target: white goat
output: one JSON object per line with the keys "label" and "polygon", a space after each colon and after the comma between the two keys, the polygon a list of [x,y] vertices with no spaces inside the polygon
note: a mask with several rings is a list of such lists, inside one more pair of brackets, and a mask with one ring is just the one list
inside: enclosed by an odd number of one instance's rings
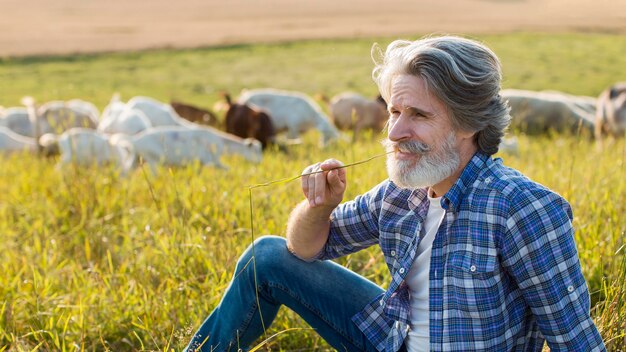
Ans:
{"label": "white goat", "polygon": [[152,126],[151,122],[143,112],[143,111],[135,109],[128,109],[124,106],[120,109],[113,107],[105,114],[103,114],[103,118],[96,129],[100,132],[110,134],[122,133],[131,135],[136,134],[149,128]]}
{"label": "white goat", "polygon": [[120,102],[118,95],[114,95],[102,114],[102,118],[98,126],[98,130],[105,133],[116,134],[114,133],[135,134],[151,127],[166,126],[185,126],[191,128],[197,127],[198,125],[190,122],[179,116],[169,104],[162,103],[152,98],[139,96],[131,98],[127,103]]}
{"label": "white goat", "polygon": [[130,99],[126,104],[126,109],[134,109],[142,111],[150,121],[153,127],[162,126],[189,126],[190,122],[179,116],[169,104],[163,103],[148,97],[138,96]]}
{"label": "white goat", "polygon": [[72,99],[66,102],[67,106],[76,111],[81,113],[86,116],[88,116],[90,120],[94,121],[97,124],[100,118],[100,113],[97,107],[93,103],[79,99]]}
{"label": "white goat", "polygon": [[297,92],[272,89],[256,89],[243,92],[238,101],[239,103],[252,105],[267,111],[271,117],[277,131],[287,130],[289,139],[297,139],[301,133],[313,127],[318,129],[322,134],[322,144],[324,145],[340,137],[340,133],[323,112],[317,103],[303,93]]}
{"label": "white goat", "polygon": [[95,128],[98,121],[98,112],[93,104],[79,99],[74,99],[67,102],[59,101],[54,101],[46,103],[37,108],[33,98],[28,96],[21,99],[26,108],[11,108],[6,110],[5,115],[0,124],[5,126],[22,135],[32,137],[37,141],[42,134],[49,133],[61,133],[71,128],[78,127]]}
{"label": "white goat", "polygon": [[42,104],[37,110],[37,116],[41,124],[41,134],[52,132],[57,133],[61,133],[71,128],[78,127],[95,129],[98,124],[99,115],[96,108],[91,103],[76,99],[68,101],[53,101]]}
{"label": "white goat", "polygon": [[508,101],[511,108],[511,127],[520,129],[531,134],[542,133],[550,130],[576,132],[580,123],[583,130],[593,132],[596,99],[591,97],[570,95],[559,92],[549,91],[540,92],[512,89],[505,89],[501,91],[501,96]]}
{"label": "white goat", "polygon": [[160,164],[172,166],[178,166],[190,163],[197,160],[203,165],[214,165],[221,168],[225,168],[219,160],[222,153],[238,154],[252,162],[260,162],[262,157],[261,144],[255,139],[242,139],[207,126],[192,128],[181,126],[161,126],[148,129],[134,136],[119,134],[114,135],[111,139],[111,143],[114,144],[126,141],[133,145],[135,163],[141,158],[150,165],[152,171],[156,173],[156,165]]}
{"label": "white goat", "polygon": [[119,94],[115,93],[112,97],[108,105],[104,109],[100,119],[100,124],[105,120],[114,118],[118,116],[125,108],[126,104],[121,101]]}
{"label": "white goat", "polygon": [[114,145],[110,143],[110,136],[103,134],[91,129],[81,128],[72,128],[59,135],[49,133],[42,135],[39,141],[44,155],[51,155],[60,154],[60,165],[74,163],[81,165],[101,165],[111,163],[119,167],[122,173],[131,168],[133,160],[133,154],[132,145],[125,143],[117,143]]}
{"label": "white goat", "polygon": [[0,126],[0,152],[9,152],[30,151],[35,152],[37,149],[37,145],[34,138],[27,137],[19,134],[4,126]]}
{"label": "white goat", "polygon": [[3,114],[0,118],[0,126],[6,127],[14,132],[23,136],[34,137],[34,132],[32,124],[29,117],[27,109],[22,107],[11,107],[5,109]]}

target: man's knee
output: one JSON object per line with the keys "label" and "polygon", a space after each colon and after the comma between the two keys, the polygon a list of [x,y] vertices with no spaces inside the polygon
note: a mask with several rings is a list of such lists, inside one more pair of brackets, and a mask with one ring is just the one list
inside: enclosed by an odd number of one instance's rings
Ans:
{"label": "man's knee", "polygon": [[282,237],[276,236],[263,236],[259,238],[254,241],[254,249],[257,254],[262,255],[280,254],[282,255],[284,251],[287,251],[286,243],[286,239]]}
{"label": "man's knee", "polygon": [[246,251],[239,260],[238,266],[241,270],[245,265],[249,266],[256,265],[257,271],[260,268],[266,268],[270,269],[279,268],[284,265],[284,260],[289,260],[292,255],[287,248],[285,238],[276,236],[264,236],[255,240],[254,243],[249,246]]}
{"label": "man's knee", "polygon": [[255,261],[257,266],[267,267],[269,269],[279,269],[285,265],[287,260],[292,260],[292,254],[288,251],[285,238],[276,236],[264,236],[257,239],[254,243],[254,249]]}

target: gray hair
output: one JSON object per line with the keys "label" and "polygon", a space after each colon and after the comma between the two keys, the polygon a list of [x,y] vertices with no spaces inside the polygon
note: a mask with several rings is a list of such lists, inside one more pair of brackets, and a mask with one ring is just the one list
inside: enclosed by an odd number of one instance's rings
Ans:
{"label": "gray hair", "polygon": [[376,43],[372,49],[372,55],[375,65],[372,74],[382,96],[386,101],[390,102],[392,80],[396,75],[408,74],[421,77],[430,91],[446,106],[452,118],[452,125],[457,130],[476,132],[475,137],[479,150],[488,155],[496,154],[499,144],[510,122],[509,108],[504,100],[500,97],[501,67],[498,58],[489,48],[475,41],[455,36],[442,36],[421,39],[416,41],[396,40],[389,45],[384,54]]}

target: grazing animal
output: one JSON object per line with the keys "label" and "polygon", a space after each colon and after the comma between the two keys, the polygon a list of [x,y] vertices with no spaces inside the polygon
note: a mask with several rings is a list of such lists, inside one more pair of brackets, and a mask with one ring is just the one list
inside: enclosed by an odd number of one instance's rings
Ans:
{"label": "grazing animal", "polygon": [[37,108],[37,116],[40,121],[41,127],[41,133],[61,133],[73,127],[81,127],[95,129],[98,124],[99,120],[97,109],[91,103],[76,99],[68,101],[53,101],[45,103]]}
{"label": "grazing animal", "polygon": [[356,93],[346,92],[335,96],[331,99],[329,105],[330,115],[334,123],[338,128],[346,130],[351,128],[354,132],[354,139],[356,139],[360,131],[364,129],[372,129],[379,132],[383,130],[389,116],[385,102],[380,96],[375,100],[368,99],[361,95]]}
{"label": "grazing animal", "polygon": [[511,89],[505,89],[500,92],[502,97],[509,102],[511,109],[510,113],[512,118],[510,128],[520,130],[529,134],[540,134],[552,130],[559,132],[568,131],[572,133],[576,133],[580,125],[582,129],[593,133],[596,100],[591,97],[569,95],[564,93],[547,91],[540,92]]}
{"label": "grazing animal", "polygon": [[277,131],[287,130],[288,138],[295,139],[299,137],[300,133],[304,132],[311,128],[316,128],[322,133],[322,146],[340,137],[340,133],[328,118],[322,111],[318,104],[304,94],[299,92],[287,91],[272,89],[256,89],[243,92],[238,101],[241,104],[245,104],[255,106],[268,112]]}
{"label": "grazing animal", "polygon": [[131,98],[127,103],[120,102],[119,95],[115,94],[105,109],[102,115],[102,119],[98,127],[99,132],[112,133],[136,134],[150,127],[165,126],[185,126],[191,128],[199,125],[186,120],[178,115],[171,105],[163,103],[151,98],[139,96]]}
{"label": "grazing animal", "polygon": [[207,126],[192,128],[181,126],[161,126],[148,129],[136,135],[132,136],[121,134],[117,134],[112,137],[112,143],[114,144],[126,141],[133,145],[135,166],[140,157],[151,166],[152,171],[156,173],[156,165],[160,164],[172,166],[178,166],[198,161],[203,165],[213,165],[224,168],[219,159],[222,154],[235,154],[240,155],[252,162],[260,162],[262,158],[261,143],[253,139],[242,139]]}
{"label": "grazing animal", "polygon": [[110,143],[111,136],[103,134],[91,129],[81,128],[72,128],[59,135],[48,133],[41,136],[39,140],[44,155],[49,156],[60,154],[60,158],[59,165],[74,163],[78,165],[101,165],[111,163],[119,167],[123,173],[131,167],[133,154],[132,145],[125,143],[118,143],[114,145]]}
{"label": "grazing animal", "polygon": [[224,97],[228,105],[228,109],[225,116],[226,133],[227,132],[242,138],[254,138],[261,142],[263,150],[271,143],[275,143],[276,132],[271,117],[264,111],[260,109],[252,107],[246,104],[232,103],[230,96],[225,93]]}
{"label": "grazing animal", "polygon": [[34,133],[33,126],[30,120],[27,109],[22,107],[12,107],[4,109],[3,115],[0,118],[0,126],[6,127],[14,132],[23,136],[34,137]]}
{"label": "grazing animal", "polygon": [[16,133],[12,130],[4,126],[0,126],[0,152],[11,152],[28,151],[37,152],[37,144],[34,138],[27,137],[23,135]]}
{"label": "grazing animal", "polygon": [[120,133],[129,134],[136,134],[151,127],[151,122],[143,112],[143,111],[136,109],[126,109],[125,105],[120,107],[111,106],[109,111],[104,114],[102,119],[97,128],[98,132],[110,134]]}
{"label": "grazing animal", "polygon": [[135,109],[141,111],[149,121],[151,126],[167,126],[190,125],[195,125],[179,116],[169,104],[163,103],[152,98],[140,96],[133,97],[129,101],[125,103],[121,101],[118,94],[115,94],[105,109],[102,115],[102,120],[109,120],[117,118],[123,111]]}
{"label": "grazing animal", "polygon": [[597,108],[595,118],[595,129],[594,133],[597,140],[601,140],[604,135],[611,135],[617,137],[624,136],[626,132],[626,82],[622,82],[613,85],[604,90],[599,96],[597,103]]}
{"label": "grazing animal", "polygon": [[191,122],[205,125],[214,126],[218,126],[218,120],[214,113],[208,110],[204,109],[188,104],[180,102],[175,101],[171,101],[170,104],[171,106],[178,115]]}
{"label": "grazing animal", "polygon": [[115,93],[108,104],[103,111],[100,121],[99,126],[104,123],[108,124],[112,123],[108,120],[113,120],[117,118],[122,112],[125,108],[126,104],[120,100],[120,97],[118,93]]}
{"label": "grazing animal", "polygon": [[148,97],[137,96],[130,99],[126,104],[126,109],[136,109],[142,111],[150,121],[152,126],[156,127],[159,126],[173,126],[188,125],[192,123],[185,120],[178,115],[171,106]]}
{"label": "grazing animal", "polygon": [[90,120],[95,122],[99,121],[100,117],[100,113],[96,106],[93,103],[79,99],[72,99],[68,101],[67,100],[66,105],[72,109],[84,115],[89,117]]}
{"label": "grazing animal", "polygon": [[98,111],[93,104],[82,100],[74,99],[66,102],[60,101],[54,101],[43,104],[38,108],[34,106],[34,100],[29,97],[24,97],[23,103],[33,109],[33,116],[30,116],[27,108],[15,107],[5,109],[3,117],[0,117],[0,126],[4,126],[21,135],[36,138],[36,134],[34,121],[38,121],[39,135],[46,133],[60,133],[73,127],[82,127],[95,128],[98,123]]}

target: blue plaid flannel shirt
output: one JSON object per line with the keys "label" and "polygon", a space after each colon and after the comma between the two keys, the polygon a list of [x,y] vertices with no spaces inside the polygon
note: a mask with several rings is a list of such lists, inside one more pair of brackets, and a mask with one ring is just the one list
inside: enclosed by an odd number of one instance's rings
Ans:
{"label": "blue plaid flannel shirt", "polygon": [[[512,169],[502,165],[501,161],[477,152],[453,186],[443,197],[441,202],[446,214],[433,242],[430,269],[430,351],[541,351],[545,339],[552,351],[602,351],[606,350],[590,314],[590,302],[588,288],[582,273],[573,236],[571,207],[563,198]],[[346,255],[376,244],[380,246],[391,275],[391,281],[386,292],[374,300],[352,319],[379,351],[398,351],[410,328],[410,294],[405,278],[415,258],[415,253],[420,241],[420,232],[428,202],[426,189],[408,190],[399,188],[387,179],[367,193],[341,205],[332,213],[330,236],[325,246],[315,259],[330,259]]]}

